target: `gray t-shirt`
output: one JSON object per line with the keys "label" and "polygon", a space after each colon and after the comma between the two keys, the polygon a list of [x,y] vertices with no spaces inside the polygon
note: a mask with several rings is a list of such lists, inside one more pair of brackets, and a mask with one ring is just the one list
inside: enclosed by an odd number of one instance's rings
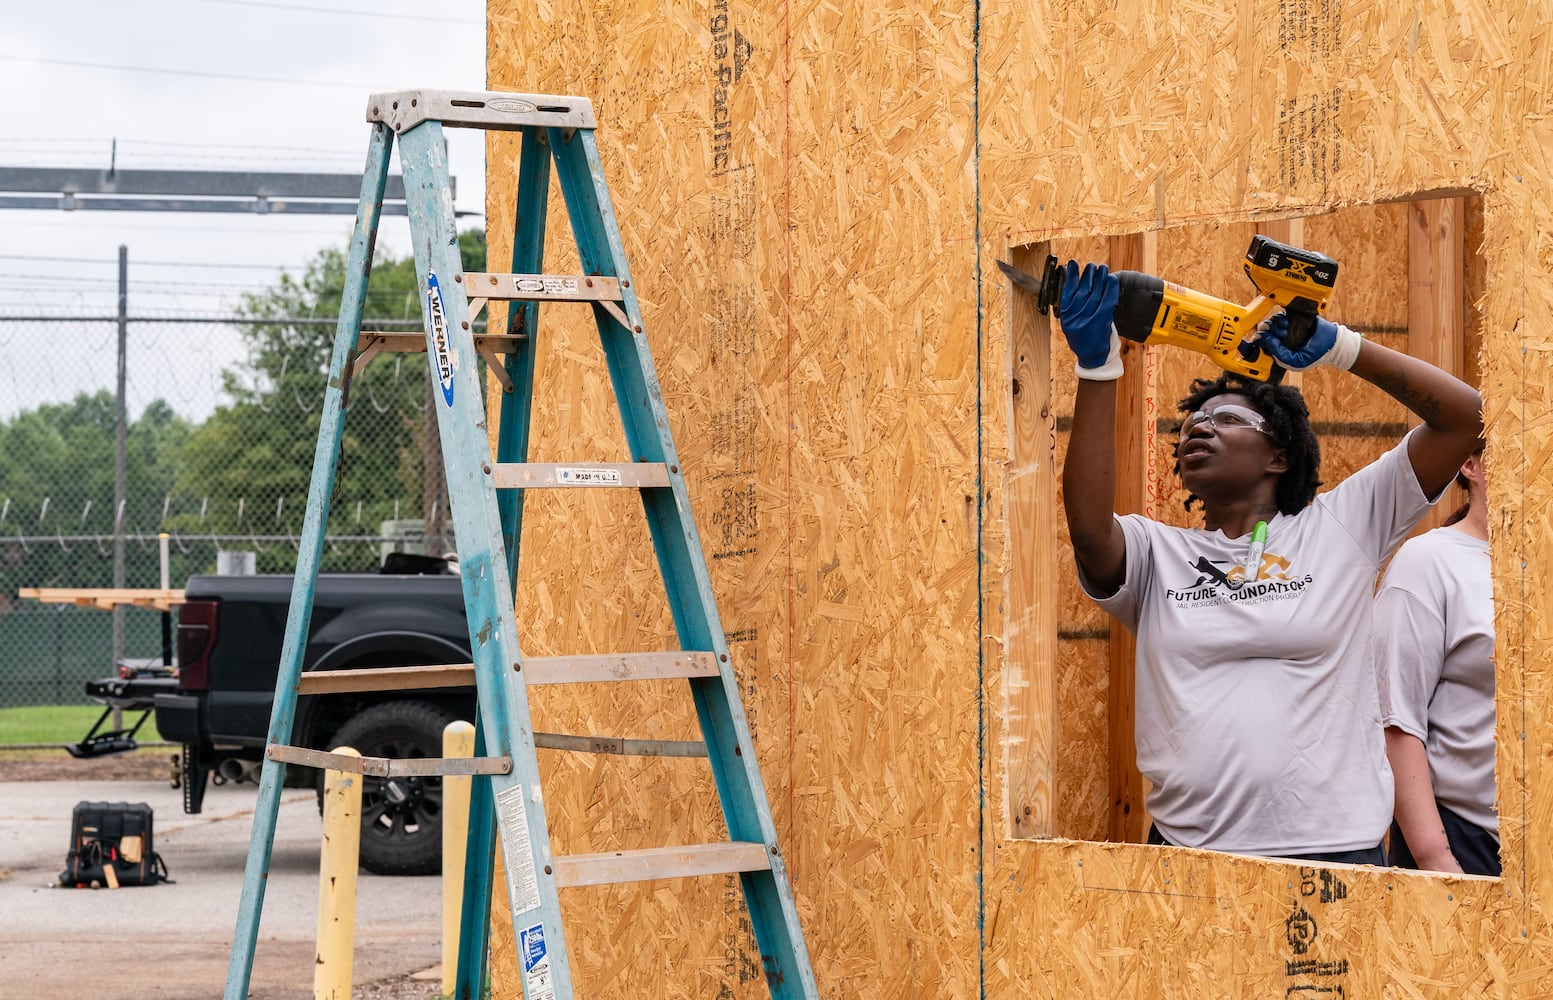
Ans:
{"label": "gray t-shirt", "polygon": [[1114,596],[1095,600],[1136,634],[1136,738],[1138,767],[1152,785],[1146,804],[1161,833],[1175,845],[1269,856],[1286,856],[1370,849],[1379,844],[1391,820],[1393,793],[1369,643],[1373,590],[1379,566],[1429,507],[1408,458],[1404,441],[1293,516],[1278,515],[1270,520],[1259,580],[1240,586],[1251,536],[1232,539],[1217,531],[1171,527],[1134,514],[1118,518],[1126,537],[1125,583]]}
{"label": "gray t-shirt", "polygon": [[1497,836],[1495,803],[1495,728],[1494,628],[1489,543],[1447,526],[1406,542],[1388,567],[1375,601],[1374,646],[1379,677],[1383,722],[1420,739],[1425,744],[1436,799],[1446,807]]}

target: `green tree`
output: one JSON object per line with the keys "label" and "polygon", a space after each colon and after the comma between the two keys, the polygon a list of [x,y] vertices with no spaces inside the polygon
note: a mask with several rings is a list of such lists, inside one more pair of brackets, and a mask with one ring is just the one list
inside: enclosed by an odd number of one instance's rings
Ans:
{"label": "green tree", "polygon": [[[253,535],[262,571],[287,571],[295,566],[295,548],[259,543],[260,536],[300,532],[309,487],[335,325],[344,288],[347,257],[342,249],[323,250],[298,279],[287,273],[272,289],[245,298],[239,313],[258,322],[243,329],[249,357],[241,368],[224,373],[224,388],[232,402],[217,409],[184,446],[176,487],[183,501],[177,525],[203,533]],[[329,532],[335,535],[374,535],[381,520],[426,516],[427,386],[424,355],[377,355],[352,382]],[[419,284],[413,259],[377,255],[371,270],[362,329],[420,319]],[[368,548],[331,546],[325,555],[324,569],[368,569],[372,559]],[[464,269],[484,270],[485,246],[482,232],[470,231],[459,236]]]}
{"label": "green tree", "polygon": [[[65,541],[81,535],[111,536],[115,530],[114,491],[116,405],[113,394],[105,390],[22,413],[0,427],[0,531],[9,536],[59,539],[55,542],[16,543],[0,547],[0,575],[10,593],[17,587],[106,587],[112,585],[111,541]],[[172,491],[179,453],[192,427],[159,399],[126,426],[126,507],[122,524],[129,530],[161,522],[162,504]],[[126,578],[129,585],[152,586],[159,570],[155,546],[141,538],[126,548]]]}

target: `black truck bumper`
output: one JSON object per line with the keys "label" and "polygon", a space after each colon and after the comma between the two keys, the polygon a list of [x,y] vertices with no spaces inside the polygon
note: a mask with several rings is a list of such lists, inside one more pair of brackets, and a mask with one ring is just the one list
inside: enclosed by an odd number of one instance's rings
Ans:
{"label": "black truck bumper", "polygon": [[197,744],[202,742],[204,729],[202,722],[204,699],[198,695],[175,693],[158,693],[154,699],[154,705],[157,729],[164,740],[178,743]]}

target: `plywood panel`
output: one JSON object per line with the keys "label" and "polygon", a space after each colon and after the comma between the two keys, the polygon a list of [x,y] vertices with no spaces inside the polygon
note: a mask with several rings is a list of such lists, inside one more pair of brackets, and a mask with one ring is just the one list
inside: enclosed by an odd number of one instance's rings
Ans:
{"label": "plywood panel", "polygon": [[[494,88],[586,94],[597,102],[602,146],[668,404],[824,996],[1334,996],[1541,996],[1553,959],[1545,902],[1553,890],[1549,561],[1538,556],[1553,539],[1553,423],[1547,419],[1553,287],[1551,14],[1547,4],[1182,4],[868,2],[842,6],[489,0],[489,78]],[[1501,697],[1500,770],[1506,878],[1484,881],[1295,866],[1131,845],[1009,839],[1018,803],[1047,799],[1051,835],[1101,841],[1108,829],[1108,621],[1077,590],[1057,486],[1050,497],[1019,497],[1018,479],[1040,456],[1015,450],[1015,327],[994,257],[1049,240],[1059,256],[1103,261],[1108,238],[1154,232],[1161,275],[1233,301],[1251,297],[1238,262],[1259,223],[1301,217],[1304,243],[1342,264],[1331,315],[1394,347],[1406,342],[1405,198],[1468,189],[1468,368],[1486,390]],[[588,997],[761,996],[757,962],[727,885],[580,890],[566,902],[577,978]],[[556,653],[662,646],[669,629],[637,510],[597,498],[581,511],[531,503],[518,604],[527,649]],[[547,794],[564,851],[695,838],[717,823],[705,777],[689,763],[661,769],[546,758]],[[606,381],[586,324],[564,319],[544,337],[535,460],[614,459],[621,443],[612,413],[584,401]],[[1393,444],[1405,417],[1395,402],[1339,373],[1313,372],[1302,383],[1324,443],[1323,479],[1334,483]],[[673,738],[694,730],[692,715],[655,697],[544,698],[536,708],[546,726]],[[1212,365],[1175,351],[1159,358],[1151,500],[1172,523],[1190,523],[1172,474],[1173,402]],[[1007,519],[1040,510],[1049,589],[1010,603],[1027,544]],[[1062,343],[1051,343],[1051,467],[1061,467],[1072,409],[1072,371]],[[488,145],[493,257],[510,241],[512,145]],[[1010,689],[1035,676],[1013,658],[1012,625],[1055,627],[1040,699]],[[1046,790],[1006,783],[1021,738],[1054,755]],[[496,917],[494,966],[512,967],[511,934]]]}
{"label": "plywood panel", "polygon": [[[974,991],[978,800],[979,521],[979,399],[975,253],[950,253],[974,228],[973,172],[966,168],[974,67],[963,58],[972,25],[957,11],[912,4],[792,13],[756,4],[494,4],[490,20],[492,87],[586,93],[597,101],[600,143],[701,532],[818,975],[829,993],[866,996],[882,967],[936,992]],[[573,965],[587,996],[747,996],[764,990],[734,895],[662,885],[564,897],[577,934]],[[538,508],[525,526],[522,625],[537,649],[569,652],[664,638],[653,568],[634,535],[630,504],[576,513]],[[709,822],[710,786],[695,774],[557,761],[545,777],[557,838],[568,852],[660,838],[673,843]],[[611,413],[582,402],[602,377],[588,329],[566,321],[545,342],[535,460],[615,435]],[[693,721],[639,699],[547,697],[540,718],[592,728],[624,713],[636,733],[672,736]],[[491,205],[510,204],[510,147],[491,144]],[[493,246],[510,238],[510,224],[492,207]]]}
{"label": "plywood panel", "polygon": [[[1490,474],[1495,516],[1495,584],[1500,613],[1501,793],[1507,864],[1504,880],[1451,879],[1361,870],[1323,872],[1223,856],[1090,843],[1007,845],[997,853],[987,996],[1248,996],[1540,996],[1546,992],[1550,934],[1538,904],[1550,874],[1525,841],[1541,842],[1538,769],[1549,732],[1533,719],[1547,696],[1547,656],[1525,633],[1547,603],[1542,560],[1512,554],[1531,537],[1546,545],[1547,448],[1541,421],[1527,427],[1530,412],[1545,412],[1550,240],[1532,204],[1546,204],[1547,130],[1526,108],[1547,106],[1548,62],[1535,57],[1534,88],[1508,84],[1534,46],[1548,42],[1544,9],[1386,12],[1382,8],[1283,3],[1209,12],[1146,4],[1118,20],[1087,4],[995,11],[983,23],[983,198],[989,229],[1041,240],[1070,233],[1159,231],[1161,274],[1226,297],[1242,298],[1227,251],[1212,248],[1221,227],[1305,215],[1303,242],[1343,263],[1332,315],[1390,346],[1404,348],[1409,297],[1404,205],[1351,206],[1465,188],[1482,190],[1482,264],[1465,268],[1481,311],[1471,352],[1487,393],[1491,456],[1501,446],[1499,475]],[[1382,394],[1338,373],[1314,372],[1303,386],[1324,443],[1323,479],[1334,483],[1396,441],[1405,413]],[[1194,374],[1190,360],[1164,358],[1161,384],[1180,387]],[[1343,879],[1343,892],[1322,901],[1322,875]],[[1166,472],[1173,459],[1160,447],[1157,460]],[[1043,122],[1039,108],[1061,109]]]}

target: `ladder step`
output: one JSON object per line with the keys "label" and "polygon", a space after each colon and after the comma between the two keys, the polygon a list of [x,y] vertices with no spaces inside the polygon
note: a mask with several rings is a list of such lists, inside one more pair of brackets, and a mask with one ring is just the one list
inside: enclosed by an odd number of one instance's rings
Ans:
{"label": "ladder step", "polygon": [[669,487],[668,467],[663,463],[500,463],[492,466],[493,484],[500,489],[563,488],[575,487],[638,488]]}
{"label": "ladder step", "polygon": [[[593,654],[526,658],[522,666],[526,684],[591,683],[717,676],[717,657],[711,652],[671,651],[629,654]],[[311,695],[369,691],[410,690],[475,686],[473,663],[454,664],[371,668],[305,672],[299,680],[298,695]]]}
{"label": "ladder step", "polygon": [[410,690],[473,686],[475,682],[473,663],[316,671],[302,674],[298,687],[298,695],[312,695],[367,691]]}
{"label": "ladder step", "polygon": [[533,657],[523,660],[526,684],[589,683],[623,681],[712,677],[718,674],[717,654],[705,651],[672,650],[667,651],[627,654],[589,654]]}
{"label": "ladder step", "polygon": [[482,92],[429,89],[374,93],[369,97],[367,122],[383,122],[399,134],[424,121],[435,119],[445,126],[508,131],[530,126],[592,129],[597,127],[590,100],[578,96],[542,95],[511,92]]}
{"label": "ladder step", "polygon": [[538,748],[575,752],[648,757],[708,757],[706,743],[699,741],[647,740],[607,737],[580,736],[535,732],[534,745]]}
{"label": "ladder step", "polygon": [[720,843],[557,857],[554,863],[556,885],[561,888],[768,870],[770,866],[765,846],[752,842],[724,842]]}
{"label": "ladder step", "polygon": [[[426,334],[418,331],[403,332],[397,331],[363,331],[359,336],[357,344],[358,356],[374,354],[379,351],[391,353],[425,353],[427,344]],[[522,334],[478,333],[473,336],[477,347],[489,346],[500,352],[509,352],[526,338]]]}
{"label": "ladder step", "polygon": [[507,774],[513,769],[511,759],[507,757],[437,758],[415,758],[401,759],[346,755],[300,747],[270,743],[266,749],[266,757],[279,762],[381,777],[439,776],[448,775]]}
{"label": "ladder step", "polygon": [[491,273],[485,272],[467,272],[463,284],[468,297],[502,301],[572,302],[623,302],[622,283],[618,278],[607,276]]}

